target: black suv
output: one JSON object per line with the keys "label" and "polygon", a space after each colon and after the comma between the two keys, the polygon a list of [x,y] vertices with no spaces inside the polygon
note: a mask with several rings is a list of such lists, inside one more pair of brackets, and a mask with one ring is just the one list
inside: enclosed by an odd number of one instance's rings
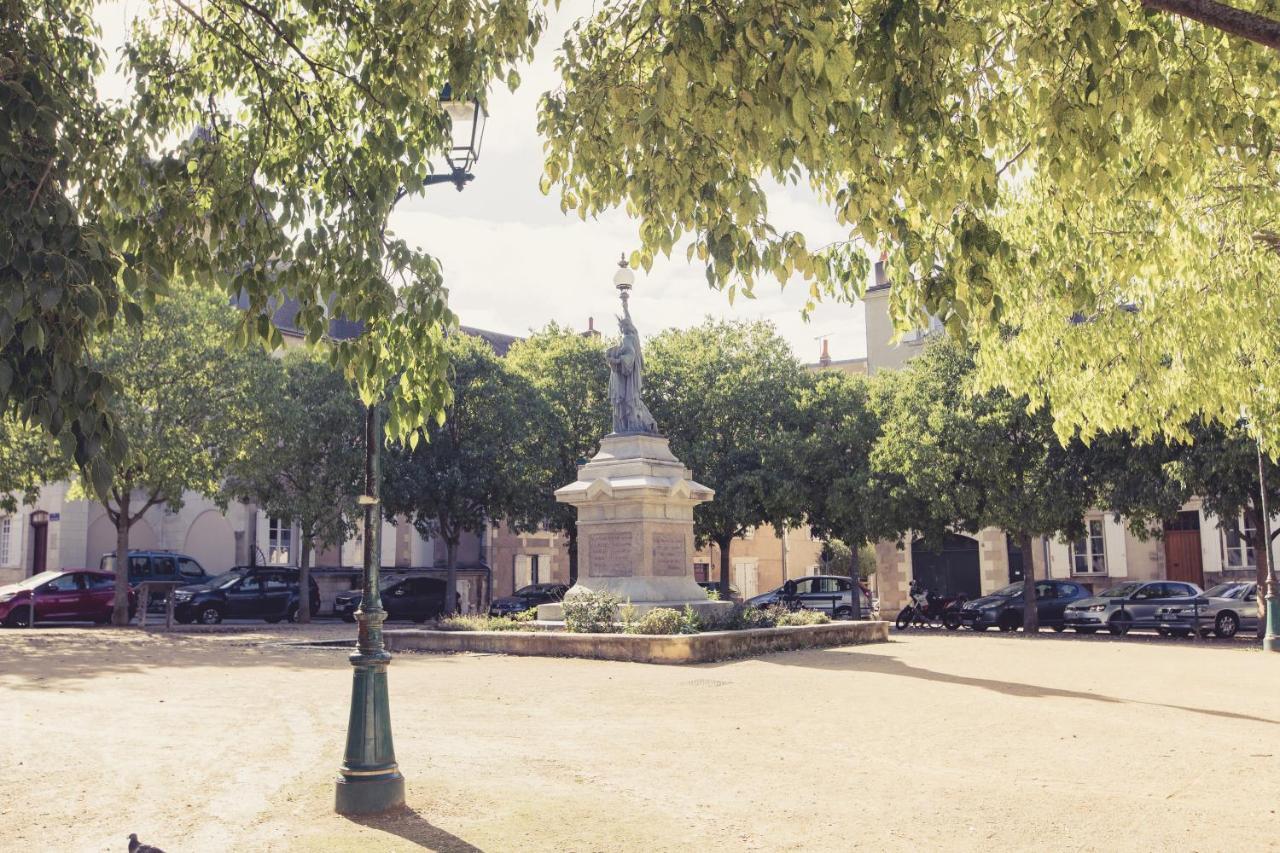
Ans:
{"label": "black suv", "polygon": [[[272,624],[284,619],[295,621],[299,607],[299,569],[274,566],[236,567],[204,583],[181,587],[174,593],[175,617],[182,623],[217,624],[225,618],[261,618]],[[320,595],[315,579],[310,578],[310,612],[317,613],[320,605]]]}
{"label": "black suv", "polygon": [[[446,581],[437,578],[418,577],[404,579],[390,583],[382,589],[381,598],[388,620],[410,619],[419,623],[438,617],[444,612]],[[363,595],[361,589],[347,593],[340,593],[335,596],[334,612],[347,622],[355,622],[355,612],[361,607]]]}
{"label": "black suv", "polygon": [[513,595],[495,599],[491,604],[489,612],[491,616],[506,616],[536,607],[541,604],[547,604],[562,601],[569,588],[563,584],[539,584],[521,587]]}
{"label": "black suv", "polygon": [[[1024,612],[1023,583],[1019,581],[983,597],[966,602],[958,613],[958,618],[946,624],[953,630],[965,624],[978,632],[994,626],[1005,632],[1013,632],[1022,627]],[[1067,606],[1090,596],[1087,589],[1075,582],[1051,580],[1036,581],[1036,599],[1038,625],[1060,632],[1065,628],[1064,613]]]}

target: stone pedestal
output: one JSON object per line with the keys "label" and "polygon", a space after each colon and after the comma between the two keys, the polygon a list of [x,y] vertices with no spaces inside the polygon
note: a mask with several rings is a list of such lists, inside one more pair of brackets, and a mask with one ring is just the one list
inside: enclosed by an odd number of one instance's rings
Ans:
{"label": "stone pedestal", "polygon": [[[603,437],[598,455],[579,469],[577,481],[555,491],[557,500],[578,508],[578,579],[574,589],[610,592],[635,609],[636,615],[657,607],[683,608],[687,604],[703,612],[732,606],[726,602],[711,602],[694,578],[692,560],[694,552],[693,507],[714,497],[714,491],[694,481],[691,472],[671,453],[666,437],[643,434],[613,434]],[[563,618],[560,604],[539,606],[538,619],[557,621]]]}

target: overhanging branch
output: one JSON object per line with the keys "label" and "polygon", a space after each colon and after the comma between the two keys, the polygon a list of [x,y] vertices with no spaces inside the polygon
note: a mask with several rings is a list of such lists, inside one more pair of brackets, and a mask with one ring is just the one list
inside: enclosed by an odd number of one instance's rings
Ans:
{"label": "overhanging branch", "polygon": [[1280,50],[1280,22],[1254,13],[1242,10],[1214,0],[1142,0],[1144,8],[1163,11],[1188,18],[1231,35],[1246,39],[1273,49]]}

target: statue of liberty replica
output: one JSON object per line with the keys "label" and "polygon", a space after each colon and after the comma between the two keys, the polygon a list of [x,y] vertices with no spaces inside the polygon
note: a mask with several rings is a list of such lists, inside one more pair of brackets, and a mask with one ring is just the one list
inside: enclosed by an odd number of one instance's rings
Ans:
{"label": "statue of liberty replica", "polygon": [[624,314],[617,318],[622,338],[620,342],[606,351],[605,357],[610,370],[609,397],[612,408],[613,434],[659,434],[656,423],[641,398],[643,386],[643,354],[639,334],[629,313],[627,288],[619,287]]}
{"label": "statue of liberty replica", "polygon": [[[577,480],[555,491],[556,500],[577,508],[579,575],[570,596],[577,590],[607,592],[628,603],[638,615],[655,607],[683,608],[686,604],[701,612],[720,612],[732,607],[730,602],[709,601],[694,577],[693,507],[714,498],[713,490],[695,481],[691,472],[674,455],[642,399],[644,361],[640,336],[629,312],[628,299],[636,278],[624,257],[612,280],[621,298],[623,314],[618,318],[621,340],[604,353],[610,371],[609,396],[612,409],[612,432],[602,437],[597,455],[578,468]],[[553,621],[563,618],[561,604],[540,605],[538,618]]]}

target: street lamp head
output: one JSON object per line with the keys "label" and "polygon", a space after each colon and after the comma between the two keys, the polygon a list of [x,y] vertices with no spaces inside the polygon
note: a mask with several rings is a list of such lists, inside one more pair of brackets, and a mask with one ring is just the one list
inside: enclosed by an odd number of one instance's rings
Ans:
{"label": "street lamp head", "polygon": [[619,291],[624,301],[627,299],[629,293],[633,287],[635,282],[635,274],[629,267],[625,254],[621,256],[618,265],[618,269],[615,273],[613,279],[613,284]]}
{"label": "street lamp head", "polygon": [[[477,98],[457,98],[447,83],[440,95],[440,103],[449,116],[451,124],[449,148],[446,157],[455,176],[468,174],[479,158],[488,113]],[[455,181],[460,189],[465,181]]]}

